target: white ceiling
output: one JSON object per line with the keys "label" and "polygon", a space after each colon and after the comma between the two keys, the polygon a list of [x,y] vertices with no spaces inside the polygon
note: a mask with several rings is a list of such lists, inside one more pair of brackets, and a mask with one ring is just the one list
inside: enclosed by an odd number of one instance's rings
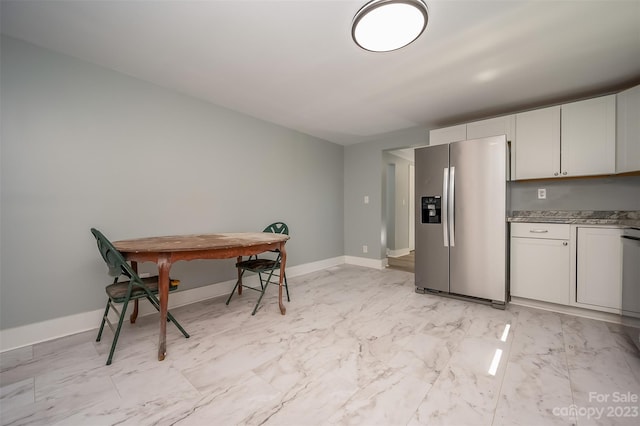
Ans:
{"label": "white ceiling", "polygon": [[432,128],[615,90],[640,82],[640,1],[486,1],[426,0],[429,10],[429,25],[420,39],[402,50],[384,53],[361,51],[350,38],[351,19],[366,0],[229,1],[209,0],[125,0],[115,1],[1,0],[1,27],[2,33],[179,91],[246,114],[344,145],[368,140],[388,132],[418,126]]}

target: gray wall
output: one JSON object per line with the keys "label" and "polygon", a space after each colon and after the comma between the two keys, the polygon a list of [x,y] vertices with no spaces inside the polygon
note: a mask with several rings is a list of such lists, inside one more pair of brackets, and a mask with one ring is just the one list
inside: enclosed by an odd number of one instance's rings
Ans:
{"label": "gray wall", "polygon": [[[423,146],[428,145],[428,129],[416,128],[385,134],[374,140],[345,147],[345,169],[344,173],[345,181],[344,195],[345,221],[345,255],[373,259],[383,259],[386,255],[386,214],[385,193],[386,169],[387,165],[383,157],[383,150]],[[362,245],[368,245],[369,249],[367,254],[362,253]],[[369,195],[370,203],[365,205],[363,201],[365,195]]]}
{"label": "gray wall", "polygon": [[[618,177],[594,178],[514,182],[510,182],[511,210],[640,210],[640,177],[636,176]],[[537,200],[537,188],[546,188],[547,198],[543,200]]]}
{"label": "gray wall", "polygon": [[[98,227],[112,240],[145,236],[213,232],[259,231],[272,221],[282,220],[290,224],[289,266],[343,255],[344,150],[341,146],[270,124],[154,85],[9,38],[2,37],[0,74],[1,108],[0,328],[5,329],[102,308],[105,301],[104,286],[108,277],[88,228]],[[183,290],[234,278],[233,261],[195,261],[175,264],[171,274],[181,278]],[[154,270],[149,263],[143,267]]]}

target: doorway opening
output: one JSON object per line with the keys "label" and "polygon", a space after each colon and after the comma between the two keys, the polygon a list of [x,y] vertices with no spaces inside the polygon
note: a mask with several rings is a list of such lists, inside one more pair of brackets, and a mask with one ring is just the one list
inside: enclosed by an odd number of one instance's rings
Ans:
{"label": "doorway opening", "polygon": [[383,209],[386,240],[386,257],[388,268],[401,270],[414,273],[415,257],[415,177],[414,148],[386,151],[382,154],[387,167],[384,170],[386,175],[384,180],[385,184],[384,194],[385,204]]}
{"label": "doorway opening", "polygon": [[387,256],[388,268],[391,269],[395,269],[413,273],[415,272],[415,249],[408,254],[403,256],[397,257],[393,257]]}

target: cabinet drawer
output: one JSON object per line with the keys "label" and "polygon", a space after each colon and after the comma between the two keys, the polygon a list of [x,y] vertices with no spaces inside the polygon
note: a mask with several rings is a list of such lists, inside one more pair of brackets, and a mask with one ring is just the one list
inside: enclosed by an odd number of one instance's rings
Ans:
{"label": "cabinet drawer", "polygon": [[511,237],[553,239],[570,239],[570,224],[533,223],[511,223]]}

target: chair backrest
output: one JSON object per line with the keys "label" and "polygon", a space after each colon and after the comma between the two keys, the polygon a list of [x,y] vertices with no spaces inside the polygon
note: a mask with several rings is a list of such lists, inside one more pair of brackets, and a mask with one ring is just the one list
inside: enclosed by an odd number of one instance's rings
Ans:
{"label": "chair backrest", "polygon": [[288,235],[289,231],[288,227],[285,223],[281,222],[275,222],[265,228],[263,232],[269,232],[283,234]]}
{"label": "chair backrest", "polygon": [[98,248],[102,257],[107,265],[109,270],[109,275],[117,278],[121,275],[124,275],[133,280],[141,281],[136,273],[126,261],[122,255],[113,245],[101,232],[94,228],[91,228],[91,232],[96,239]]}

